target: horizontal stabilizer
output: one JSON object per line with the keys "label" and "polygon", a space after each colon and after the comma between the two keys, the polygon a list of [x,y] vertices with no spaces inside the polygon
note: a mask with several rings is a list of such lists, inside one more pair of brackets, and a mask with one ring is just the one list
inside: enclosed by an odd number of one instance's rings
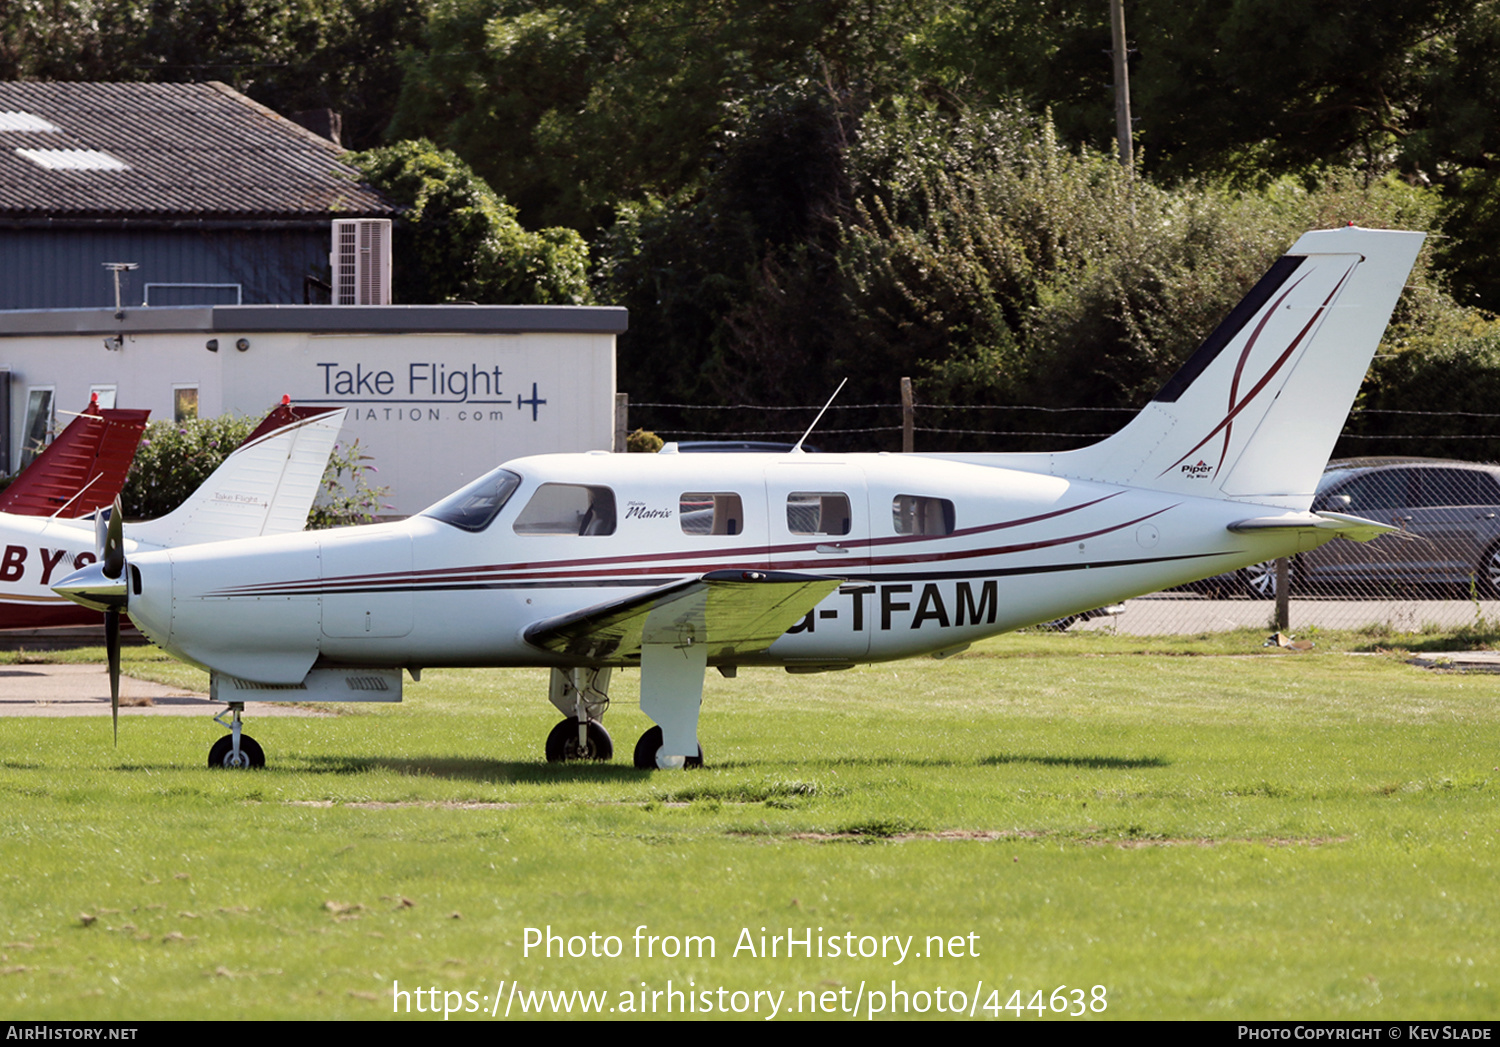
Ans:
{"label": "horizontal stabilizer", "polygon": [[708,659],[720,663],[765,650],[842,583],[840,579],[781,572],[722,571],[653,589],[637,595],[536,623],[525,629],[524,640],[538,647],[597,665],[620,665],[637,662],[646,643],[708,644]]}
{"label": "horizontal stabilizer", "polygon": [[1333,532],[1333,536],[1341,537],[1360,542],[1367,542],[1386,533],[1402,533],[1398,527],[1350,515],[1327,512],[1310,513],[1291,513],[1279,516],[1254,518],[1238,521],[1229,525],[1227,529],[1235,533],[1246,533],[1275,530],[1300,530]]}

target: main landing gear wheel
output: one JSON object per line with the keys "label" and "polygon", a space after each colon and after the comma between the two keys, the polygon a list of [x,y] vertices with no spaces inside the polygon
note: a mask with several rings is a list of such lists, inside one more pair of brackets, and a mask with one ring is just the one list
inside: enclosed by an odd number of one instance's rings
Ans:
{"label": "main landing gear wheel", "polygon": [[240,740],[240,751],[237,757],[233,750],[233,735],[225,735],[213,744],[209,752],[208,763],[209,768],[226,768],[241,769],[262,768],[265,764],[265,757],[261,746],[252,738],[241,733]]}
{"label": "main landing gear wheel", "polygon": [[586,741],[580,748],[579,735],[579,725],[577,719],[564,719],[553,728],[547,739],[545,748],[546,758],[549,763],[583,760],[608,761],[613,755],[612,739],[603,725],[596,720],[587,720]]}
{"label": "main landing gear wheel", "polygon": [[[635,768],[646,770],[658,770],[657,755],[663,744],[663,732],[659,726],[653,726],[642,735],[635,747],[633,761]],[[701,768],[703,764],[703,756],[700,742],[696,756],[686,757],[684,768]]]}

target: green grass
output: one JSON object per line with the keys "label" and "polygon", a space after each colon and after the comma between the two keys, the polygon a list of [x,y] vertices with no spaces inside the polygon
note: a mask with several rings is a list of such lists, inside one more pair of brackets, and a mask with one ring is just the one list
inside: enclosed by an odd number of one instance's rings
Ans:
{"label": "green grass", "polygon": [[[1106,1018],[1490,1018],[1497,1010],[1500,734],[1496,678],[1420,671],[1394,655],[1345,653],[1431,639],[1322,633],[1312,654],[1263,653],[1250,633],[1199,639],[1012,635],[943,662],[919,660],[807,678],[761,669],[709,680],[703,718],[704,772],[638,774],[626,763],[645,721],[635,704],[638,673],[618,674],[608,724],[620,752],[611,766],[545,766],[539,752],[553,715],[541,672],[429,671],[401,705],[348,708],[337,718],[248,719],[270,765],[258,773],[211,772],[201,765],[219,729],[206,719],[125,718],[114,750],[106,719],[0,719],[0,994],[5,1018],[390,1017],[393,986],[470,993],[487,1011],[495,991],[602,989],[610,1006],[643,989],[784,990],[783,1015],[803,993],[957,990],[991,1004],[1034,1004],[1036,992],[1105,986]],[[891,960],[732,955],[745,928],[758,945],[762,929],[831,935],[963,938],[965,955]],[[620,958],[524,955],[525,929],[550,926],[555,934],[619,936]],[[648,935],[713,937],[715,957],[635,958],[631,935],[643,924]],[[202,688],[203,675],[129,651],[126,671]]]}

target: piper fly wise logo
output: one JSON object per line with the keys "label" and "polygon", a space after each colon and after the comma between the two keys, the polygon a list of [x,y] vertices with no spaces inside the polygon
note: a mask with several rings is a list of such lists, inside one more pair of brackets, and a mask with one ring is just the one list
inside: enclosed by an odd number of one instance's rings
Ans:
{"label": "piper fly wise logo", "polygon": [[351,421],[441,421],[447,418],[463,421],[504,421],[506,409],[513,409],[521,419],[537,421],[548,400],[539,394],[539,382],[515,382],[521,391],[509,393],[502,368],[474,363],[454,365],[441,362],[408,362],[403,372],[357,362],[350,366],[336,360],[315,363],[320,396],[305,398],[304,402],[348,406]]}
{"label": "piper fly wise logo", "polygon": [[1213,466],[1200,459],[1196,464],[1185,464],[1181,466],[1181,473],[1192,479],[1209,477],[1213,470]]}

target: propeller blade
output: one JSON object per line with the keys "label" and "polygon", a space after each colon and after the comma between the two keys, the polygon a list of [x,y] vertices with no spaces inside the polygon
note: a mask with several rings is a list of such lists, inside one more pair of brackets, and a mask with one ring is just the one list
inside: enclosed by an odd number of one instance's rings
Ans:
{"label": "propeller blade", "polygon": [[106,534],[102,557],[104,575],[111,579],[118,579],[124,570],[125,558],[123,539],[123,517],[121,499],[117,496],[112,509]]}
{"label": "propeller blade", "polygon": [[111,609],[105,613],[105,629],[111,692],[112,714],[115,744],[118,745],[118,723],[120,680],[120,611]]}

